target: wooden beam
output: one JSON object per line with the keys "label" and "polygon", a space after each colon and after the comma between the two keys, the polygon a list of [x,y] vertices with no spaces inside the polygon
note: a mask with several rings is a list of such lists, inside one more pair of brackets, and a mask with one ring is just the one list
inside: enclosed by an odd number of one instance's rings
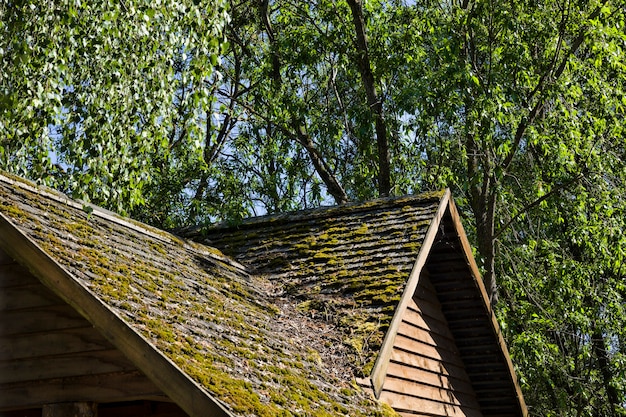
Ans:
{"label": "wooden beam", "polygon": [[88,400],[97,402],[101,404],[106,403],[140,400],[172,401],[144,375],[139,370],[130,372],[92,375],[85,375],[65,378],[43,379],[42,380],[10,383],[0,385],[0,417],[3,411],[41,407],[45,404],[61,403],[82,400]]}
{"label": "wooden beam", "polygon": [[97,404],[92,402],[78,402],[76,403],[48,404],[43,406],[42,413],[42,417],[97,417],[98,413]]}

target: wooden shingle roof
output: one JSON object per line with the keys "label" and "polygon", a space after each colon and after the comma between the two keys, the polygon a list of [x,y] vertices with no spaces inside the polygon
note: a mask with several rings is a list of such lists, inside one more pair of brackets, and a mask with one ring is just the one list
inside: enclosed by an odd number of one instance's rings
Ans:
{"label": "wooden shingle roof", "polygon": [[[61,194],[39,188],[21,179],[0,175],[0,247],[27,268],[45,285],[81,314],[162,391],[192,416],[361,415],[385,415],[393,413],[355,385],[339,333],[333,325],[312,319],[297,311],[291,300],[274,295],[273,284],[261,276],[250,274],[245,267],[213,248],[188,242],[161,231],[72,200]],[[0,395],[0,411],[4,407]]]}
{"label": "wooden shingle roof", "polygon": [[[506,347],[489,303],[449,191],[257,218],[235,225],[221,225],[177,231],[190,241],[70,199],[66,196],[0,173],[0,256],[3,251],[33,273],[37,280],[90,322],[120,354],[127,358],[154,385],[155,395],[166,395],[191,416],[360,415],[395,415],[388,403],[401,415],[523,416],[527,413]],[[418,323],[421,315],[438,318],[439,334]],[[430,364],[399,363],[407,355]],[[461,380],[444,369],[448,366],[460,369]],[[442,350],[435,344],[442,337],[448,345]],[[0,324],[0,344],[12,337],[4,335]],[[0,395],[0,411],[8,407]]]}
{"label": "wooden shingle roof", "polygon": [[406,321],[405,313],[413,299],[419,298],[420,280],[427,283],[450,331],[454,352],[459,355],[479,405],[481,416],[526,416],[527,411],[504,340],[491,307],[470,247],[450,193],[446,191],[405,197],[383,199],[360,204],[318,209],[291,214],[254,218],[237,225],[221,225],[205,229],[187,230],[185,235],[216,247],[269,279],[281,292],[300,301],[300,310],[330,320],[342,329],[345,343],[351,345],[359,375],[371,380],[374,391],[378,396],[383,392],[388,365],[394,361],[392,354],[399,327]]}
{"label": "wooden shingle roof", "polygon": [[299,309],[313,317],[320,316],[341,326],[346,334],[344,342],[352,346],[357,371],[364,376],[370,372],[427,232],[439,207],[443,192],[435,192],[417,196],[378,200],[365,203],[315,209],[297,213],[254,218],[235,226],[223,225],[206,229],[187,230],[184,235],[218,248],[228,255],[250,267],[255,273],[265,275],[280,292],[297,301]]}

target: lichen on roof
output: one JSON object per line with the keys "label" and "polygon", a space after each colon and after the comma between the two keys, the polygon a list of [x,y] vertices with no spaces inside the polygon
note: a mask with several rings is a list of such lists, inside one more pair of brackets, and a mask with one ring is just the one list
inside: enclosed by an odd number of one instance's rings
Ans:
{"label": "lichen on roof", "polygon": [[291,214],[254,218],[235,226],[223,224],[200,230],[187,230],[180,233],[214,246],[268,278],[283,295],[299,300],[299,310],[316,319],[322,319],[339,327],[343,333],[343,343],[350,347],[351,361],[358,376],[368,376],[427,231],[438,208],[443,192],[435,192],[416,196],[382,199],[360,204],[317,209]]}
{"label": "lichen on roof", "polygon": [[[57,193],[41,190],[32,184],[0,176],[0,211],[24,234],[34,241],[79,283],[87,288],[113,310],[128,326],[141,334],[236,415],[276,416],[393,415],[391,409],[373,400],[354,383],[353,370],[347,360],[348,353],[338,326],[298,310],[291,293],[299,293],[295,288],[277,294],[275,284],[264,276],[252,273],[239,263],[231,260],[215,249],[188,242],[144,225],[82,210],[80,205]],[[329,279],[320,290],[319,295],[331,288],[333,279]],[[344,264],[332,274],[350,270]],[[319,266],[314,263],[307,267],[314,271]],[[392,299],[395,293],[383,296]],[[317,237],[322,246],[325,239]],[[316,246],[312,243],[306,251]]]}

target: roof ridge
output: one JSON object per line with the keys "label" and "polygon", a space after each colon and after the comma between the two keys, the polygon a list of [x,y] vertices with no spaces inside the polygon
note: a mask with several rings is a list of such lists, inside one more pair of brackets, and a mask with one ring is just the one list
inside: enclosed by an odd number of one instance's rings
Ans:
{"label": "roof ridge", "polygon": [[375,208],[393,208],[403,204],[409,203],[431,201],[441,201],[447,189],[422,192],[418,194],[410,194],[399,196],[385,197],[339,205],[320,206],[318,207],[288,212],[263,215],[246,218],[239,222],[223,221],[207,225],[194,225],[173,229],[172,233],[185,237],[192,238],[200,234],[207,229],[238,229],[258,226],[258,225],[280,221],[284,223],[299,222],[306,220],[313,220],[330,218],[338,214],[343,214],[364,212],[368,212]]}

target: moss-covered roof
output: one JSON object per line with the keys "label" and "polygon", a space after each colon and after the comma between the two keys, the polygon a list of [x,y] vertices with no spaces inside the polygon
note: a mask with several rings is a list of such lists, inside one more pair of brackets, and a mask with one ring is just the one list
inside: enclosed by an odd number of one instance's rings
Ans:
{"label": "moss-covered roof", "polygon": [[291,214],[253,218],[235,226],[225,224],[205,229],[179,231],[184,235],[214,246],[268,279],[279,293],[298,302],[298,309],[314,319],[321,319],[341,328],[343,342],[350,347],[351,361],[359,375],[368,377],[426,233],[440,204],[443,191],[415,196],[381,199],[365,203],[317,209]]}
{"label": "moss-covered roof", "polygon": [[[38,188],[32,183],[0,174],[0,213],[26,239],[32,240],[44,254],[60,265],[69,277],[110,308],[121,321],[167,357],[234,415],[245,416],[316,415],[393,415],[391,409],[373,400],[354,383],[354,367],[345,340],[351,340],[346,328],[360,333],[359,342],[371,348],[362,350],[366,356],[379,341],[386,317],[400,294],[403,281],[437,199],[409,199],[383,203],[367,217],[355,207],[346,211],[354,214],[352,220],[338,215],[344,211],[327,211],[327,215],[310,214],[311,222],[294,222],[291,228],[286,218],[249,223],[248,235],[234,234],[228,242],[229,230],[222,228],[220,246],[238,258],[246,250],[256,271],[252,271],[212,247],[191,243],[164,232],[73,201],[61,194]],[[263,234],[271,232],[274,240],[252,239],[253,229]],[[361,336],[371,330],[371,340]],[[272,229],[272,220],[283,225]],[[354,316],[354,324],[345,323]]]}

